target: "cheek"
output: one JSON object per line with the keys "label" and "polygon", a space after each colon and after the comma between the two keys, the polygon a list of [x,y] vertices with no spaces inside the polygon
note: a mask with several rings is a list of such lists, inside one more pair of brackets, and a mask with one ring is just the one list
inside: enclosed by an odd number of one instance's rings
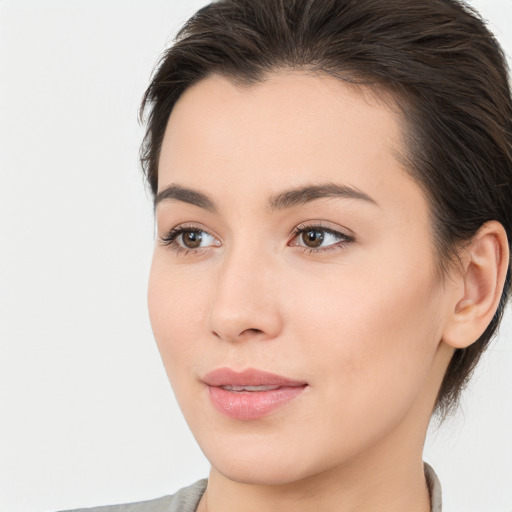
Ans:
{"label": "cheek", "polygon": [[341,390],[351,390],[344,399],[344,403],[352,402],[349,408],[373,407],[380,402],[384,406],[388,397],[399,402],[412,400],[428,375],[441,334],[438,312],[439,296],[433,283],[431,268],[424,262],[404,259],[386,262],[383,256],[377,265],[368,265],[342,267],[317,280],[315,288],[301,289],[299,279],[295,285],[295,292],[287,299],[292,305],[294,338],[301,340],[303,352],[311,363],[311,371],[320,372],[319,377],[333,395],[339,394]]}
{"label": "cheek", "polygon": [[184,272],[169,265],[165,254],[160,254],[157,248],[153,258],[148,287],[148,307],[151,324],[155,339],[167,372],[173,386],[178,373],[175,369],[184,368],[185,362],[193,358],[197,340],[205,337],[204,328],[205,323],[204,318],[207,307],[205,301],[205,287],[199,276],[188,275]]}

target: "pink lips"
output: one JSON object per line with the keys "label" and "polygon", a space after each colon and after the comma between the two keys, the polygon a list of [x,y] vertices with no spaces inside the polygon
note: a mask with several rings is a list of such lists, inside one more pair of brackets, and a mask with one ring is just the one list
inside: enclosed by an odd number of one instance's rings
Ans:
{"label": "pink lips", "polygon": [[209,387],[209,395],[213,405],[220,412],[232,418],[243,420],[252,420],[260,418],[280,407],[299,395],[307,387],[307,382],[291,380],[281,376],[253,369],[237,372],[229,368],[219,368],[204,376],[203,381]]}

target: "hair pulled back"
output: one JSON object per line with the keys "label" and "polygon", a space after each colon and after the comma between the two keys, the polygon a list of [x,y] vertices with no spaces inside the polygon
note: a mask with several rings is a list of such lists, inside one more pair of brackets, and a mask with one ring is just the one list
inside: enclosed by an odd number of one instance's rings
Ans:
{"label": "hair pulled back", "polygon": [[[440,270],[444,272],[456,259],[456,248],[470,239],[485,222],[495,220],[504,225],[510,245],[512,238],[512,103],[505,58],[499,45],[478,15],[463,2],[450,0],[218,0],[201,9],[187,22],[161,60],[143,99],[141,114],[147,113],[147,130],[141,149],[141,164],[154,196],[158,186],[158,160],[166,125],[174,105],[184,91],[198,81],[213,74],[223,75],[237,83],[249,85],[263,81],[268,74],[283,68],[326,73],[348,82],[390,94],[405,120],[404,140],[406,165],[410,173],[423,189],[430,205],[434,238]],[[444,415],[455,405],[473,369],[499,325],[511,286],[510,261],[505,286],[497,312],[483,335],[466,349],[458,349],[452,358],[439,393],[436,407]]]}

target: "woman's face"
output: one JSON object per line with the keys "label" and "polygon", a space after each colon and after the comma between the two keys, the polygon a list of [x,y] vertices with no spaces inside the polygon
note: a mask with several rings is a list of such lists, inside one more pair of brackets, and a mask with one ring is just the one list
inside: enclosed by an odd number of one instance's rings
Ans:
{"label": "woman's face", "polygon": [[153,330],[170,380],[189,426],[215,470],[234,480],[255,483],[292,482],[337,467],[403,449],[421,450],[424,432],[447,359],[440,362],[442,331],[448,309],[448,292],[436,275],[428,206],[422,191],[400,164],[401,137],[399,116],[381,102],[331,77],[282,72],[255,86],[237,87],[222,77],[207,78],[186,91],[174,108],[165,133],[159,165],[159,192],[156,211],[158,233],[149,285],[149,308]]}

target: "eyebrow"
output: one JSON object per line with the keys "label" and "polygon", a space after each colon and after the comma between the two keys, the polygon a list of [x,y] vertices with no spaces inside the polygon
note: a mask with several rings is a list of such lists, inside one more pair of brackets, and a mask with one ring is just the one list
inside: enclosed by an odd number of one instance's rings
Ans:
{"label": "eyebrow", "polygon": [[[367,194],[354,187],[333,183],[327,183],[318,185],[311,185],[297,188],[282,192],[270,198],[267,204],[268,208],[272,211],[286,209],[306,204],[319,199],[328,198],[334,198],[357,199],[362,200],[371,204],[378,205],[376,201]],[[215,202],[203,193],[196,190],[174,184],[171,184],[159,192],[156,196],[154,202],[154,209],[161,202],[165,200],[178,201],[194,205],[214,213],[218,211]]]}
{"label": "eyebrow", "polygon": [[354,187],[333,183],[327,183],[323,184],[307,186],[294,189],[280,193],[269,200],[268,205],[271,210],[280,210],[302,205],[319,199],[328,198],[334,198],[357,199],[362,200],[375,205],[378,205],[374,199],[362,191]]}
{"label": "eyebrow", "polygon": [[171,200],[183,202],[194,205],[212,212],[216,212],[217,210],[214,202],[204,194],[198,191],[188,188],[173,184],[171,184],[159,192],[156,196],[154,202],[154,206],[155,210],[159,203],[165,200]]}

